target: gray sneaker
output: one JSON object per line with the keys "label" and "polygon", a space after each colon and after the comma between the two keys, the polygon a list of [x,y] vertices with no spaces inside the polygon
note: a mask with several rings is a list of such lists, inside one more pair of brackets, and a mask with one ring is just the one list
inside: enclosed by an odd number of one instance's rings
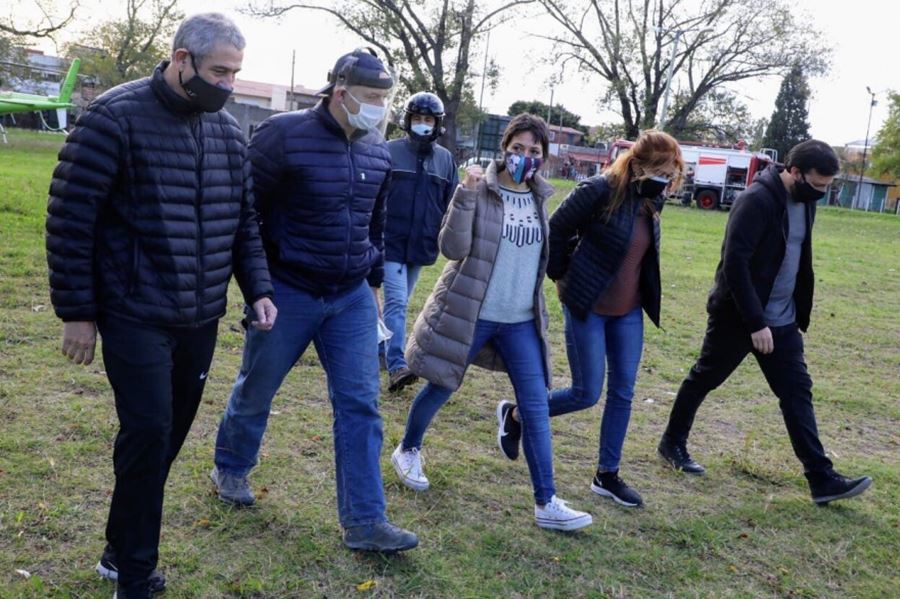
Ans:
{"label": "gray sneaker", "polygon": [[386,553],[393,553],[415,548],[418,544],[418,539],[415,534],[396,526],[386,521],[374,524],[350,527],[345,529],[343,541],[346,546],[352,550],[371,551]]}
{"label": "gray sneaker", "polygon": [[210,476],[217,489],[219,499],[224,502],[232,504],[239,507],[248,507],[255,504],[255,497],[250,487],[248,480],[246,476],[238,476],[219,471],[215,465],[210,473]]}

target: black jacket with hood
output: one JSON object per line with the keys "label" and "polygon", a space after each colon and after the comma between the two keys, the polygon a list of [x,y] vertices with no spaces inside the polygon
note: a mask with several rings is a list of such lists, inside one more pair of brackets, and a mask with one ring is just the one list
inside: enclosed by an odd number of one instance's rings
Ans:
{"label": "black jacket with hood", "polygon": [[[789,229],[787,206],[788,193],[780,177],[781,167],[771,166],[756,175],[752,184],[736,198],[730,213],[714,283],[708,299],[707,310],[711,317],[743,322],[750,333],[765,329],[764,311],[785,255]],[[814,276],[812,264],[812,230],[816,206],[813,201],[806,205],[806,235],[803,241],[793,297],[795,302],[797,325],[805,332],[809,326],[814,290]]]}

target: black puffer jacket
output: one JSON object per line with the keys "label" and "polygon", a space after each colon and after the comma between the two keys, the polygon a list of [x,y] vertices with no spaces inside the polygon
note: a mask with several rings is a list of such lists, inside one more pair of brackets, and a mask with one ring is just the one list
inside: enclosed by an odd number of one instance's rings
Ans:
{"label": "black puffer jacket", "polygon": [[[644,201],[632,199],[630,189],[622,206],[606,219],[605,213],[612,191],[604,175],[584,180],[569,194],[550,219],[548,278],[560,282],[561,300],[578,319],[584,320],[600,296],[613,283],[631,243],[635,218]],[[661,288],[659,255],[660,245],[660,228],[659,219],[655,214],[651,220],[653,243],[645,254],[641,265],[640,286],[641,305],[651,320],[658,328],[660,321]],[[661,195],[654,204],[658,213],[664,205],[664,199]],[[576,235],[578,242],[574,250],[570,247]]]}
{"label": "black puffer jacket", "polygon": [[105,314],[162,326],[196,326],[223,316],[226,306],[226,291],[233,270],[248,304],[272,292],[250,188],[250,166],[243,136],[235,120],[225,112],[199,113],[167,85],[162,74],[168,63],[162,62],[151,77],[116,86],[92,102],[78,120],[60,152],[50,189],[46,241],[52,301],[57,315],[65,321],[94,321]]}

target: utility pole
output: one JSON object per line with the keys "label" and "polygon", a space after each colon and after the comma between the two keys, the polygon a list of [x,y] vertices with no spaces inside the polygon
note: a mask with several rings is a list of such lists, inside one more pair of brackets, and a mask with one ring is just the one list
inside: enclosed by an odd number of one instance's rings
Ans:
{"label": "utility pole", "polygon": [[476,163],[480,158],[480,140],[481,126],[483,118],[483,99],[489,52],[490,36],[490,29],[488,29],[486,42],[484,62],[482,76],[481,87],[479,101],[479,116],[475,131],[475,153]]}
{"label": "utility pole", "polygon": [[296,50],[292,50],[292,59],[291,78],[290,101],[289,106],[289,110],[292,111],[295,109],[295,103],[294,82],[295,66],[295,62]]}
{"label": "utility pole", "polygon": [[[676,33],[669,59],[663,104],[658,123],[658,129],[663,130],[666,123],[670,92],[671,82],[673,76],[675,59],[677,52],[677,48],[680,42],[681,37],[686,33],[697,31],[697,29],[675,30],[667,30],[659,28],[653,28],[657,31],[667,33],[672,32]],[[710,31],[712,29],[702,29],[700,34]]]}
{"label": "utility pole", "polygon": [[[866,160],[872,113],[873,108],[877,103],[875,99],[875,93],[873,93],[868,85],[866,89],[870,96],[869,112],[868,121],[861,167],[856,193],[857,197],[856,203],[858,208],[861,201],[861,197],[863,178],[866,166]],[[865,210],[868,212],[871,199],[867,202]]]}

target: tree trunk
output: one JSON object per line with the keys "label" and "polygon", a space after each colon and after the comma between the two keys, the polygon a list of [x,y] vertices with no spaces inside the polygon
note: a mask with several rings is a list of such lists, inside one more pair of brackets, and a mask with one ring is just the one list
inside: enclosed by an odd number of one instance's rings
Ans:
{"label": "tree trunk", "polygon": [[438,140],[439,143],[450,151],[452,156],[456,159],[457,137],[457,113],[459,102],[453,103],[445,102],[445,116],[442,124],[446,131]]}

